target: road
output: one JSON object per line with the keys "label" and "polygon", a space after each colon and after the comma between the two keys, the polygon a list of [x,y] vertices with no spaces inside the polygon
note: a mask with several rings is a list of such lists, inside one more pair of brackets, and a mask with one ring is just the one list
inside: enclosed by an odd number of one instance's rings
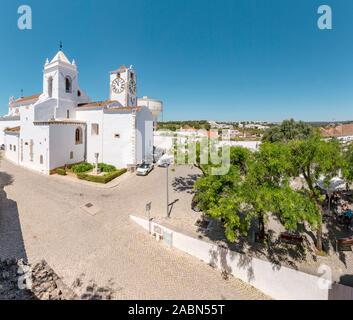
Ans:
{"label": "road", "polygon": [[[114,297],[118,299],[261,299],[266,298],[258,291],[235,278],[225,281],[218,271],[190,256],[176,250],[169,249],[158,243],[129,219],[129,214],[143,214],[147,202],[153,201],[153,214],[160,215],[165,214],[165,169],[156,168],[148,177],[138,177],[132,174],[125,176],[117,187],[110,189],[101,189],[53,177],[43,176],[1,160],[0,181],[3,186],[1,193],[0,232],[0,258],[9,257],[25,258],[31,263],[45,259],[49,264],[63,279],[66,284],[71,285],[78,277],[85,283],[92,281],[99,286],[109,286],[115,290]],[[189,213],[191,196],[186,188],[182,188],[177,192],[171,191],[171,199],[178,197],[173,213],[175,219]],[[183,174],[187,177],[190,173],[188,167],[171,173],[171,190],[174,179]],[[92,208],[82,209],[87,204],[92,204]]]}

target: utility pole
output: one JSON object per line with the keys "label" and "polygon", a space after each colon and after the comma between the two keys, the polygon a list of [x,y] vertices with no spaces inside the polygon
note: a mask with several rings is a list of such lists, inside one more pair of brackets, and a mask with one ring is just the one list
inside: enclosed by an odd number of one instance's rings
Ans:
{"label": "utility pole", "polygon": [[169,209],[169,164],[167,164],[166,169],[166,191],[167,207],[167,218],[170,218]]}

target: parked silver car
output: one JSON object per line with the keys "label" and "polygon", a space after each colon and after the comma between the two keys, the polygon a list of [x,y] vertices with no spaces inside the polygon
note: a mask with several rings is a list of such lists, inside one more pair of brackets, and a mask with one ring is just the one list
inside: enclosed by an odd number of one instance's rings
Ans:
{"label": "parked silver car", "polygon": [[146,176],[154,169],[154,165],[152,164],[144,163],[138,167],[136,173],[139,176]]}

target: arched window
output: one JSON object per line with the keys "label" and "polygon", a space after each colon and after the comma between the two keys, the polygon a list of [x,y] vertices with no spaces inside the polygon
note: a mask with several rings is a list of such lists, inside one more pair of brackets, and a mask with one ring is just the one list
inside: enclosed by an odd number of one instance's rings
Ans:
{"label": "arched window", "polygon": [[51,99],[52,96],[53,90],[53,78],[51,77],[49,77],[48,82],[48,95]]}
{"label": "arched window", "polygon": [[77,93],[79,98],[80,96],[81,98],[81,91],[79,89]]}
{"label": "arched window", "polygon": [[65,79],[65,83],[66,93],[72,93],[72,81],[70,77],[68,75]]}
{"label": "arched window", "polygon": [[82,128],[77,128],[75,132],[75,140],[76,144],[82,144]]}

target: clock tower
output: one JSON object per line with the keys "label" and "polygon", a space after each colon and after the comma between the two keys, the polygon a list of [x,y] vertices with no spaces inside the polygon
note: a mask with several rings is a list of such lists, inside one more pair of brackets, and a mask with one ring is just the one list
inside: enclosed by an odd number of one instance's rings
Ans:
{"label": "clock tower", "polygon": [[122,65],[118,70],[112,71],[110,74],[110,100],[114,101],[118,101],[123,107],[137,107],[136,86],[136,76],[135,72],[132,67],[128,68]]}

